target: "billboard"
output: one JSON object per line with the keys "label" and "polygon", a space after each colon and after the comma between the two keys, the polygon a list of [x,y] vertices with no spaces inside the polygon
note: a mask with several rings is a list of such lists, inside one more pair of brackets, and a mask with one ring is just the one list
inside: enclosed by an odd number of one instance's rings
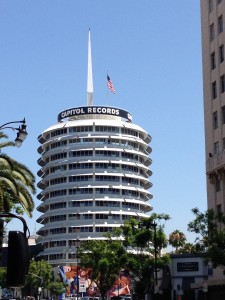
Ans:
{"label": "billboard", "polygon": [[[90,268],[84,269],[77,266],[60,266],[59,269],[60,278],[69,285],[68,286],[66,294],[66,297],[79,294],[83,297],[92,297],[99,294],[96,282],[92,280],[92,271]],[[130,287],[131,283],[129,273],[129,271],[125,270],[121,270],[113,286],[108,292],[108,297],[111,297],[125,295],[130,295]]]}

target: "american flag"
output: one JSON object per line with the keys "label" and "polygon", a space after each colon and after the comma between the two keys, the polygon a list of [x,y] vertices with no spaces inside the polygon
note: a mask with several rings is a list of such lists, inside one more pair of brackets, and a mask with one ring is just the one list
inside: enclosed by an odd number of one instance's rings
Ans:
{"label": "american flag", "polygon": [[115,92],[116,92],[112,82],[109,76],[107,74],[107,85],[110,91],[115,94]]}

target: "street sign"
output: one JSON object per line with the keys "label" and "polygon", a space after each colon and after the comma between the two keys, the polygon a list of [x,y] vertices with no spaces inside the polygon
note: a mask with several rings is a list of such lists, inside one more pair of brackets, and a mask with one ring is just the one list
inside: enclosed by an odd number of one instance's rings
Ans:
{"label": "street sign", "polygon": [[79,278],[79,292],[83,293],[86,292],[86,280],[81,278]]}

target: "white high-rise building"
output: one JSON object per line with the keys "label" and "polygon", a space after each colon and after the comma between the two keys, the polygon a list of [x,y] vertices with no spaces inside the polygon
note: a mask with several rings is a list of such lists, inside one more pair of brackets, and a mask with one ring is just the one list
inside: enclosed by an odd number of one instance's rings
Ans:
{"label": "white high-rise building", "polygon": [[[148,202],[152,197],[148,190],[152,185],[149,180],[151,173],[149,169],[151,162],[149,155],[151,149],[148,144],[152,139],[145,130],[131,122],[131,115],[127,112],[118,108],[94,106],[73,108],[63,112],[59,115],[59,122],[43,132],[38,139],[41,145],[37,151],[42,155],[38,161],[41,168],[38,174],[41,178],[38,187],[43,190],[37,197],[42,201],[38,209],[42,214],[37,221],[43,225],[38,233],[43,236],[44,253],[42,253],[47,261],[53,265],[63,263],[69,263],[74,262],[75,254],[71,247],[76,245],[77,240],[101,239],[103,234],[122,224],[127,218],[132,217],[140,220],[147,217],[146,213],[152,209]],[[66,117],[66,121],[61,120]]]}
{"label": "white high-rise building", "polygon": [[[147,214],[152,208],[148,201],[153,197],[148,190],[152,185],[148,178],[152,173],[149,168],[152,160],[148,157],[152,150],[149,145],[151,138],[149,134],[139,126],[132,123],[131,114],[124,110],[115,107],[93,106],[93,91],[91,57],[89,53],[87,100],[88,105],[83,107],[77,107],[65,110],[58,115],[58,123],[45,130],[38,138],[41,145],[38,150],[41,156],[37,163],[42,167],[37,174],[42,178],[38,185],[42,192],[37,196],[41,203],[37,209],[42,214],[37,220],[42,226],[37,233],[43,236],[42,242],[45,250],[40,254],[53,266],[76,264],[76,244],[86,240],[97,239],[104,239],[103,234],[111,231],[115,228],[121,226],[125,220],[131,217],[140,220],[149,216]],[[90,50],[90,33],[89,35],[89,52]]]}

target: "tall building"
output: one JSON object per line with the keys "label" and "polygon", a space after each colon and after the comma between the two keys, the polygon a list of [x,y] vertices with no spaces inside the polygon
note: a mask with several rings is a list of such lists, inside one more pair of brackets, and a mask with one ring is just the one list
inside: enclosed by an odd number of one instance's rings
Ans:
{"label": "tall building", "polygon": [[[38,232],[43,238],[42,242],[45,250],[40,254],[53,266],[76,264],[76,246],[82,241],[94,239],[104,239],[103,234],[111,231],[115,228],[121,226],[126,219],[130,217],[140,220],[147,217],[152,208],[148,201],[153,197],[148,190],[152,185],[148,178],[152,173],[149,168],[151,161],[149,155],[152,149],[149,145],[151,138],[149,134],[139,126],[134,124],[130,113],[124,110],[115,107],[93,106],[93,92],[91,58],[89,55],[88,65],[87,106],[68,109],[58,114],[58,123],[45,130],[38,138],[41,145],[38,150],[41,156],[37,162],[42,168],[37,172],[41,179],[37,186],[42,190],[37,197],[42,202],[37,209],[43,214],[37,220],[42,226]],[[90,40],[89,42],[89,53],[90,55]]]}
{"label": "tall building", "polygon": [[[207,196],[208,208],[216,211],[225,213],[225,66],[224,57],[225,35],[224,27],[225,9],[225,0],[201,0],[201,19],[202,41],[203,80],[204,104],[205,139],[206,165],[207,189]],[[217,268],[213,273],[213,277],[209,280],[225,278],[221,269]]]}
{"label": "tall building", "polygon": [[208,208],[212,208],[219,212],[225,213],[225,129],[225,67],[224,56],[225,34],[224,28],[225,8],[225,0],[201,0],[201,18],[202,40],[203,79],[204,103],[205,138],[206,164],[207,186],[207,192]]}

